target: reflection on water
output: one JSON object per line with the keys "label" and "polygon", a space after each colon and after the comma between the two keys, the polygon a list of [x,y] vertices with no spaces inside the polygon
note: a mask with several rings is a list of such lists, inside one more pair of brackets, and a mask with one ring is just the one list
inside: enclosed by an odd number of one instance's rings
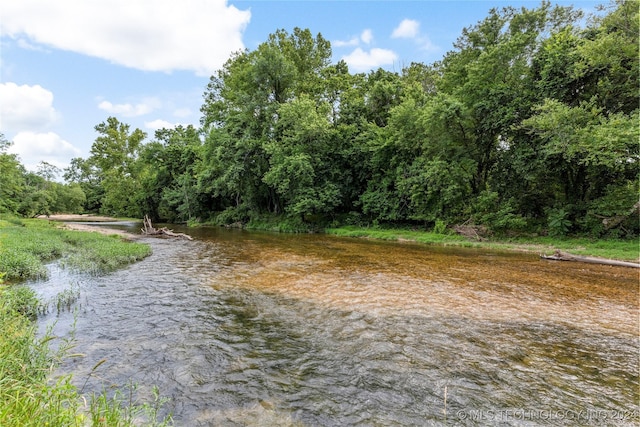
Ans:
{"label": "reflection on water", "polygon": [[[94,390],[131,381],[145,386],[158,385],[163,395],[172,399],[165,407],[173,412],[177,425],[307,425],[312,426],[377,425],[632,425],[639,420],[638,272],[633,269],[543,261],[534,256],[463,249],[450,249],[309,235],[280,235],[211,229],[189,230],[195,241],[147,239],[155,252],[148,259],[108,276],[82,279],[74,351],[86,356],[67,361],[61,371],[75,373],[75,381],[81,386],[98,360],[108,360],[89,379],[87,387]],[[64,288],[66,278],[60,274],[34,286],[44,292]],[[73,320],[72,314],[57,315],[56,331],[63,335]]]}

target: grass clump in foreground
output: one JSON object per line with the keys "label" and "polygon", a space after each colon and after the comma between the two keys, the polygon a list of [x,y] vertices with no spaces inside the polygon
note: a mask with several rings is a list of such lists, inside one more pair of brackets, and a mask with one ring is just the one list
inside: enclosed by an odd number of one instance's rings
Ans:
{"label": "grass clump in foreground", "polygon": [[147,245],[127,241],[118,236],[107,236],[96,233],[90,233],[63,229],[46,221],[34,219],[30,220],[0,219],[0,272],[5,274],[4,279],[10,282],[47,277],[47,271],[43,263],[59,258],[62,266],[81,272],[90,273],[101,273],[111,271],[123,265],[137,261],[149,255],[152,249]]}
{"label": "grass clump in foreground", "polygon": [[165,401],[157,397],[157,390],[154,389],[154,402],[147,404],[139,404],[133,400],[133,387],[129,399],[122,399],[122,393],[117,392],[111,399],[104,393],[87,397],[81,396],[77,389],[71,382],[71,376],[65,376],[52,383],[50,379],[51,372],[72,346],[70,342],[64,342],[56,353],[52,353],[47,344],[55,338],[48,333],[42,338],[37,338],[34,320],[39,302],[32,290],[24,286],[15,285],[0,287],[0,381],[0,425],[4,427],[36,427],[49,426],[53,427],[116,426],[126,427],[135,425],[166,426],[171,423],[171,418],[159,421],[157,416],[159,408]]}
{"label": "grass clump in foreground", "polygon": [[326,233],[346,237],[355,237],[397,241],[410,241],[435,245],[484,248],[500,250],[512,250],[550,254],[557,250],[565,251],[577,255],[596,257],[635,262],[640,262],[640,244],[637,239],[624,240],[620,239],[594,239],[582,237],[549,237],[545,236],[506,238],[494,238],[482,240],[471,240],[462,236],[446,232],[437,232],[417,231],[405,229],[389,229],[374,227],[369,228],[353,226],[324,229]]}
{"label": "grass clump in foreground", "polygon": [[[45,277],[47,273],[44,263],[60,257],[63,266],[82,272],[102,273],[143,258],[150,254],[150,246],[125,241],[117,237],[61,229],[43,220],[20,220],[11,217],[0,221],[0,427],[45,426],[100,426],[169,425],[171,418],[158,422],[158,409],[164,402],[154,388],[154,401],[150,404],[138,404],[133,398],[133,385],[127,399],[119,390],[109,398],[105,393],[84,397],[71,382],[72,374],[53,381],[50,376],[73,345],[69,340],[62,340],[55,353],[47,345],[55,338],[49,332],[42,338],[37,338],[35,318],[48,309],[36,298],[34,291],[24,285],[2,285],[3,278],[12,282]],[[70,306],[77,298],[77,290],[71,289],[60,294],[53,302],[59,311]]]}

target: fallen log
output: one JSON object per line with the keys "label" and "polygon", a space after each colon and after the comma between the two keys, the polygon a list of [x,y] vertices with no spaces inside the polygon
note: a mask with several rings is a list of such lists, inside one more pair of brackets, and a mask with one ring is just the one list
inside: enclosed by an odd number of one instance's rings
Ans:
{"label": "fallen log", "polygon": [[556,250],[553,255],[547,255],[541,254],[540,257],[547,260],[566,261],[582,262],[587,263],[627,267],[636,268],[640,268],[640,264],[631,262],[608,259],[591,257],[579,256]]}
{"label": "fallen log", "polygon": [[150,218],[146,214],[143,220],[143,227],[141,231],[143,235],[162,235],[179,238],[184,238],[189,240],[193,240],[192,236],[182,233],[176,233],[164,227],[158,229],[154,227]]}

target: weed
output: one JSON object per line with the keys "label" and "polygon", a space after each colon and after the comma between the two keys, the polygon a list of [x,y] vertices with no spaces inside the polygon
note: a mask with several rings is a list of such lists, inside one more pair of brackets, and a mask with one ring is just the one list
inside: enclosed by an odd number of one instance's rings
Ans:
{"label": "weed", "polygon": [[[0,425],[5,427],[76,426],[118,426],[129,427],[142,423],[149,426],[168,426],[171,422],[170,415],[162,420],[158,418],[159,409],[167,400],[159,397],[158,389],[154,388],[152,403],[140,403],[135,400],[135,387],[131,385],[128,399],[123,399],[120,390],[110,399],[105,392],[85,398],[72,383],[72,375],[63,376],[54,381],[49,380],[51,373],[73,346],[73,334],[68,338],[62,339],[56,353],[50,350],[49,343],[55,339],[49,329],[43,338],[38,339],[32,317],[39,303],[32,290],[24,285],[0,288],[0,382]],[[60,298],[65,301],[73,298],[76,291],[72,291]]]}
{"label": "weed", "polygon": [[79,284],[75,283],[71,285],[71,287],[59,293],[54,297],[53,302],[56,308],[58,313],[65,311],[69,312],[74,304],[76,303],[79,298],[80,294],[80,289]]}
{"label": "weed", "polygon": [[433,233],[438,234],[447,234],[447,225],[444,221],[440,220],[436,220],[435,225],[433,229]]}

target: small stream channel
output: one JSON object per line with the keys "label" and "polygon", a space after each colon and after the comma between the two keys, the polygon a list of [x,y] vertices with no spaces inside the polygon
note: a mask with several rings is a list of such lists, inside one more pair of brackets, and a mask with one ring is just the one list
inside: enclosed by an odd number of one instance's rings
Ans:
{"label": "small stream channel", "polygon": [[[111,274],[95,277],[71,275],[53,265],[49,280],[30,284],[45,299],[74,285],[81,291],[74,312],[51,313],[40,320],[42,330],[52,323],[55,334],[67,337],[73,327],[76,342],[73,352],[85,355],[65,360],[58,373],[74,373],[74,383],[90,392],[137,382],[144,397],[155,384],[170,401],[164,405],[179,426],[238,425],[368,426],[479,425],[529,426],[546,425],[637,425],[639,421],[639,278],[636,269],[544,261],[534,255],[432,247],[414,244],[377,242],[320,235],[287,235],[218,229],[188,229],[195,241],[142,238],[154,251],[147,259]],[[105,362],[92,374],[92,368],[104,358]]]}

